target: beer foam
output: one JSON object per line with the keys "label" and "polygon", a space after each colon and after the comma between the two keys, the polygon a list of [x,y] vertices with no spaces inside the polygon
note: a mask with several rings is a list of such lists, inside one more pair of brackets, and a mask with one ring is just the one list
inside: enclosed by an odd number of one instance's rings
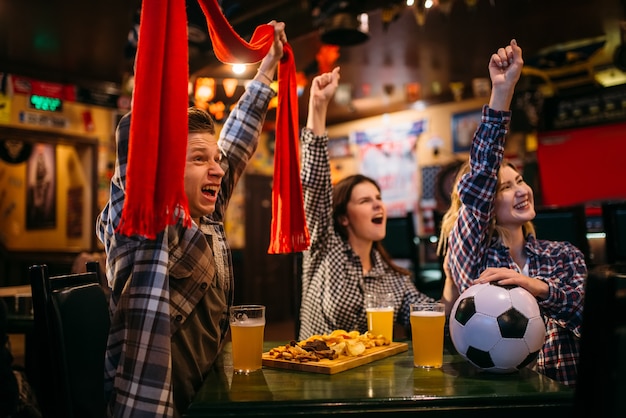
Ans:
{"label": "beer foam", "polygon": [[373,308],[366,308],[366,312],[393,312],[393,307],[375,307]]}
{"label": "beer foam", "polygon": [[264,326],[266,322],[264,318],[246,318],[245,320],[241,320],[233,321],[229,324],[232,326],[247,327],[253,327]]}
{"label": "beer foam", "polygon": [[411,311],[411,316],[430,317],[435,317],[444,316],[444,312],[432,311],[413,311],[412,313]]}

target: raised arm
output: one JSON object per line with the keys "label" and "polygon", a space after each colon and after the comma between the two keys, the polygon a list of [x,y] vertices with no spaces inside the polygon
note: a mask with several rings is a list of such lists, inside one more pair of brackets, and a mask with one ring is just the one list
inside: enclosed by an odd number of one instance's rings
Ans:
{"label": "raised arm", "polygon": [[328,239],[328,230],[332,225],[332,188],[330,176],[330,167],[327,147],[328,139],[326,132],[326,119],[328,106],[336,90],[340,76],[338,66],[333,71],[319,75],[313,79],[310,91],[309,106],[307,124],[302,133],[302,163],[301,168],[305,213],[311,237],[311,249],[315,250],[319,245],[324,245],[321,241]]}
{"label": "raised arm", "polygon": [[489,242],[488,232],[493,215],[493,208],[496,191],[497,176],[504,154],[504,145],[507,126],[510,119],[510,106],[516,84],[520,77],[523,65],[522,50],[513,39],[506,47],[500,48],[490,58],[488,67],[492,83],[491,95],[489,105],[483,108],[482,120],[474,136],[470,156],[470,170],[460,179],[457,190],[462,204],[449,239],[449,250],[450,254],[448,266],[452,277],[461,293],[471,285],[481,272]]}
{"label": "raised arm", "polygon": [[507,47],[499,48],[497,52],[492,55],[488,65],[492,86],[491,95],[489,105],[490,108],[497,111],[508,111],[513,97],[515,87],[520,77],[523,66],[522,51],[514,38]]}
{"label": "raised arm", "polygon": [[277,66],[283,55],[283,46],[287,43],[287,39],[285,31],[285,24],[281,22],[272,21],[268,24],[274,26],[274,42],[272,47],[262,61],[254,78],[256,80],[268,85],[272,83],[276,72]]}
{"label": "raised arm", "polygon": [[319,136],[324,135],[326,128],[326,121],[328,105],[334,94],[338,86],[338,82],[340,78],[339,67],[335,67],[332,72],[322,74],[314,78],[311,85],[309,103],[307,123],[307,128],[311,130],[315,136]]}

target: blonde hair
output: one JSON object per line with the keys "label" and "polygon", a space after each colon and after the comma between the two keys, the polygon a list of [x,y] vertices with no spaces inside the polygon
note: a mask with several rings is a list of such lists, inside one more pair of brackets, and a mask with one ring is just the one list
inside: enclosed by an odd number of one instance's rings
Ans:
{"label": "blonde hair", "polygon": [[[470,172],[469,160],[462,164],[458,171],[451,193],[451,205],[444,215],[441,222],[439,242],[437,248],[437,253],[442,256],[446,255],[447,249],[448,239],[457,219],[462,204],[458,192],[458,185],[462,177],[466,174]],[[492,214],[488,231],[488,243],[494,235],[498,236],[506,241],[507,237],[507,231],[498,225],[494,214]],[[503,160],[499,170],[496,190],[499,190],[501,183],[501,177],[500,173],[503,167],[512,167],[517,173],[517,169],[509,160]],[[527,221],[522,225],[524,236],[531,234],[535,234],[534,226],[531,221]]]}

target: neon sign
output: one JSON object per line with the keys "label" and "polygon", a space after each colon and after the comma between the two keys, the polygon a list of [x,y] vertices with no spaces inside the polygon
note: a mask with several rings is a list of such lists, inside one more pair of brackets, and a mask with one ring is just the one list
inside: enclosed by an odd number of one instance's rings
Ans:
{"label": "neon sign", "polygon": [[58,112],[62,111],[62,106],[63,102],[61,99],[57,98],[42,96],[34,94],[30,96],[30,107],[37,110],[54,112]]}

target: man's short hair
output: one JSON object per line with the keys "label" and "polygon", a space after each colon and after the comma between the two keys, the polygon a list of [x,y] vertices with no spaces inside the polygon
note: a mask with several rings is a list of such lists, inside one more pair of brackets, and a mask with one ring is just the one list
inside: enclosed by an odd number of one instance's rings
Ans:
{"label": "man's short hair", "polygon": [[209,113],[202,109],[193,106],[188,108],[188,133],[208,133],[214,135],[216,133],[214,120]]}

